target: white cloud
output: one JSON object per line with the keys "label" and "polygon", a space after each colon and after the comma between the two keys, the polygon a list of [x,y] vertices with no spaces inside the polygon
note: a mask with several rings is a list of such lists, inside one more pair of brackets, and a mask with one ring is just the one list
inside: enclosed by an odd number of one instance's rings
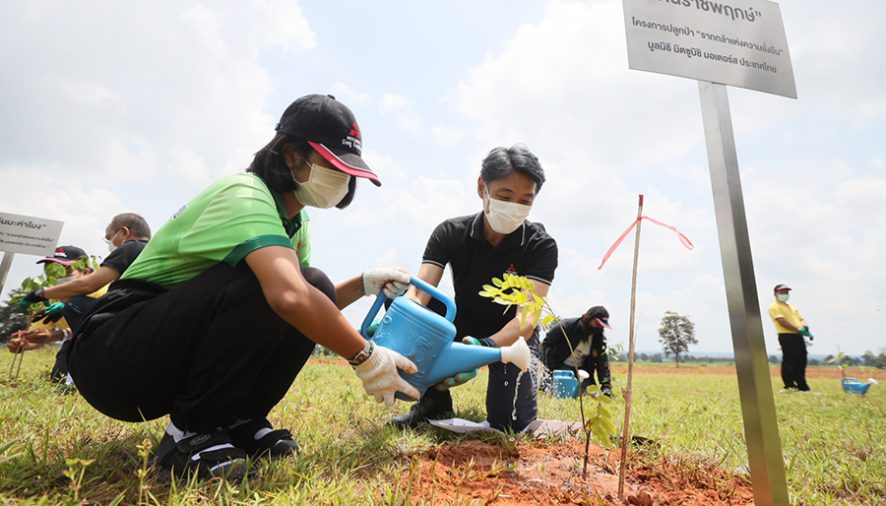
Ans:
{"label": "white cloud", "polygon": [[362,157],[367,163],[379,176],[384,183],[389,178],[395,178],[400,179],[407,176],[408,172],[396,162],[390,154],[384,153],[380,153],[371,149],[367,149],[362,152]]}
{"label": "white cloud", "polygon": [[384,114],[396,117],[401,128],[410,131],[415,131],[420,129],[422,125],[421,121],[415,113],[411,100],[405,96],[395,93],[385,92],[379,101],[379,110]]}
{"label": "white cloud", "polygon": [[685,112],[697,110],[695,89],[685,82],[660,76],[629,71],[627,67],[621,5],[617,2],[593,3],[553,1],[547,5],[544,16],[538,23],[523,25],[499,52],[487,55],[482,63],[470,69],[465,80],[457,86],[452,98],[458,111],[473,125],[476,138],[485,143],[525,142],[536,149],[567,152],[581,158],[582,168],[612,168],[615,162],[622,166],[685,154],[700,140],[684,133],[696,127],[697,118]]}
{"label": "white cloud", "polygon": [[[17,77],[0,81],[0,99],[4,113],[0,117],[0,174],[13,184],[0,185],[1,211],[65,220],[62,242],[82,245],[88,252],[103,253],[100,237],[109,218],[122,210],[143,213],[156,229],[184,198],[219,175],[243,168],[243,163],[268,138],[275,120],[262,111],[275,85],[261,61],[270,50],[283,54],[304,53],[316,45],[315,37],[297,2],[271,1],[214,3],[185,6],[169,0],[140,5],[105,2],[73,5],[35,2],[0,5],[0,54],[5,74]],[[16,283],[20,263],[17,259],[8,283]]]}
{"label": "white cloud", "polygon": [[464,130],[450,125],[441,125],[433,126],[431,130],[438,143],[443,146],[452,146],[461,142],[465,136]]}
{"label": "white cloud", "polygon": [[170,165],[176,169],[176,173],[180,179],[191,184],[195,190],[199,190],[205,187],[214,179],[211,171],[203,157],[190,150],[176,147],[173,147],[170,151]]}
{"label": "white cloud", "polygon": [[369,103],[371,101],[371,97],[369,93],[355,91],[352,88],[345,84],[340,82],[335,82],[331,88],[331,94],[344,103],[352,107],[356,105],[361,105]]}
{"label": "white cloud", "polygon": [[[127,171],[127,166],[107,166],[107,152],[137,147],[131,156],[163,163],[175,158],[178,149],[199,153],[217,174],[243,162],[239,155],[265,142],[274,120],[262,112],[273,85],[260,60],[263,51],[307,51],[315,45],[314,37],[296,2],[263,1],[250,6],[240,3],[182,6],[174,2],[146,5],[100,4],[56,6],[50,10],[4,3],[0,15],[7,20],[0,36],[0,53],[8,73],[19,76],[0,83],[5,112],[1,119],[0,166],[9,166],[13,160],[31,160],[44,165],[60,159],[69,170],[114,178]],[[164,164],[152,168],[158,175],[174,173],[174,168]]]}
{"label": "white cloud", "polygon": [[254,4],[258,9],[249,11],[258,13],[260,28],[257,32],[264,49],[279,48],[285,54],[297,53],[314,48],[317,44],[317,38],[306,17],[302,12],[298,2],[289,0],[254,0]]}

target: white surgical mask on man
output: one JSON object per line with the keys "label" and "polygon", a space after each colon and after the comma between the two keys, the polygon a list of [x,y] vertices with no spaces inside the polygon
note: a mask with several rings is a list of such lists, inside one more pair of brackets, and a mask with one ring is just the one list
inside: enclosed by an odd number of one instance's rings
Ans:
{"label": "white surgical mask on man", "polygon": [[532,206],[511,202],[507,202],[493,199],[486,188],[486,195],[489,200],[489,210],[486,214],[487,219],[491,227],[495,232],[506,235],[511,233],[521,226],[528,216]]}
{"label": "white surgical mask on man", "polygon": [[296,182],[299,186],[292,192],[297,199],[302,205],[325,209],[333,207],[341,201],[347,193],[350,176],[340,171],[324,167],[307,161],[311,170],[307,182]]}
{"label": "white surgical mask on man", "polygon": [[118,233],[119,235],[120,230],[118,230],[110,239],[106,238],[103,238],[104,242],[107,244],[109,253],[111,253],[115,251],[118,247],[118,246],[113,243],[114,237],[115,239]]}
{"label": "white surgical mask on man", "polygon": [[780,293],[782,294],[777,294],[777,299],[782,302],[788,302],[790,295],[786,293]]}

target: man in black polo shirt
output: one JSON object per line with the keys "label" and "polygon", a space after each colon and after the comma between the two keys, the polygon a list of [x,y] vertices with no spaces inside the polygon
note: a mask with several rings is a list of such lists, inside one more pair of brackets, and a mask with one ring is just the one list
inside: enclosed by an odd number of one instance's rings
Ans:
{"label": "man in black polo shirt", "polygon": [[[457,310],[455,322],[457,340],[485,346],[504,346],[512,344],[521,336],[525,336],[533,354],[538,355],[538,336],[530,318],[526,318],[521,329],[520,314],[513,307],[503,314],[502,307],[479,295],[483,285],[506,272],[527,277],[533,281],[535,292],[542,297],[547,295],[558,261],[557,245],[541,224],[525,220],[546,177],[537,159],[524,145],[516,145],[510,148],[496,147],[483,160],[476,190],[483,203],[483,211],[477,214],[449,219],[437,226],[427,244],[418,277],[435,286],[439,284],[447,264],[451,265]],[[536,381],[528,374],[523,375],[516,393],[519,369],[512,364],[490,364],[486,399],[487,419],[492,428],[519,431],[537,417]],[[392,424],[414,427],[428,418],[438,418],[452,412],[452,399],[448,388],[462,383],[475,375],[476,371],[451,378],[431,389],[405,414],[392,418]],[[433,308],[429,295],[412,287],[408,296]]]}
{"label": "man in black polo shirt", "polygon": [[47,288],[41,288],[28,293],[23,297],[22,301],[28,304],[45,301],[49,299],[66,301],[52,305],[43,312],[50,320],[64,317],[75,333],[85,312],[95,299],[86,296],[120,278],[123,273],[135,260],[149,241],[151,234],[149,225],[142,216],[132,213],[124,213],[115,216],[105,230],[104,240],[108,245],[110,253],[101,263],[98,269],[65,283]]}
{"label": "man in black polo shirt", "polygon": [[[54,321],[64,317],[73,332],[78,331],[84,315],[96,299],[89,296],[119,278],[122,274],[135,260],[149,241],[151,234],[149,225],[142,216],[132,213],[125,213],[115,216],[105,230],[104,240],[108,245],[110,253],[102,262],[97,270],[75,278],[68,282],[51,287],[38,289],[30,292],[23,297],[21,305],[47,301],[50,299],[62,301],[53,303],[42,312],[42,316],[48,321]],[[56,382],[64,380],[68,375],[67,355],[70,344],[70,333],[66,337],[56,357],[56,362],[51,373],[51,378]],[[79,250],[84,258],[86,252]]]}

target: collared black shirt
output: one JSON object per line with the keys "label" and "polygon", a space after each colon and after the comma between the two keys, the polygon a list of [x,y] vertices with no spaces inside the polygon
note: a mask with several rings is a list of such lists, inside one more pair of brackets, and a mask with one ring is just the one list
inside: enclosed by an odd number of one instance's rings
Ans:
{"label": "collared black shirt", "polygon": [[122,275],[125,271],[136,259],[148,243],[148,240],[128,240],[121,245],[108,255],[99,266],[112,268]]}
{"label": "collared black shirt", "polygon": [[457,310],[455,323],[459,340],[463,336],[487,337],[497,332],[514,317],[516,309],[512,307],[504,314],[504,307],[479,295],[483,284],[490,284],[493,277],[501,278],[506,271],[548,284],[552,283],[558,263],[558,250],[555,240],[547,234],[542,224],[525,221],[517,230],[506,236],[498,246],[494,247],[483,236],[483,212],[477,214],[449,219],[437,226],[428,241],[422,263],[430,263],[444,268],[447,264],[451,265]]}
{"label": "collared black shirt", "polygon": [[[580,342],[591,340],[591,351],[597,350],[597,356],[604,355],[606,348],[606,338],[602,329],[595,332],[585,328],[581,323],[581,318],[567,318],[561,320],[559,324],[551,327],[542,342],[542,360],[546,367],[552,370],[560,366],[570,355],[574,349],[578,348]],[[568,344],[564,332],[569,338]],[[587,356],[581,358],[582,361],[586,360]]]}

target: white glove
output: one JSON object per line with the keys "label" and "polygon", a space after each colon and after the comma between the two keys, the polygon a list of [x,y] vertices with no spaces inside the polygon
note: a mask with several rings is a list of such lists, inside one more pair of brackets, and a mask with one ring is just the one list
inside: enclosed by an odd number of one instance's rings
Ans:
{"label": "white glove", "polygon": [[396,392],[401,392],[418,401],[419,395],[418,390],[403,379],[398,373],[398,368],[409,374],[414,374],[418,371],[414,363],[396,351],[374,344],[374,349],[369,358],[359,365],[354,367],[355,372],[362,382],[364,388],[368,394],[373,396],[377,402],[385,402],[389,408],[394,404]]}
{"label": "white glove", "polygon": [[578,378],[580,382],[590,377],[589,373],[583,369],[579,369],[578,372]]}
{"label": "white glove", "polygon": [[394,298],[404,293],[408,287],[410,282],[410,276],[408,272],[398,267],[385,267],[364,271],[362,274],[363,290],[365,295],[377,295],[380,291],[384,290],[385,295],[389,298]]}

